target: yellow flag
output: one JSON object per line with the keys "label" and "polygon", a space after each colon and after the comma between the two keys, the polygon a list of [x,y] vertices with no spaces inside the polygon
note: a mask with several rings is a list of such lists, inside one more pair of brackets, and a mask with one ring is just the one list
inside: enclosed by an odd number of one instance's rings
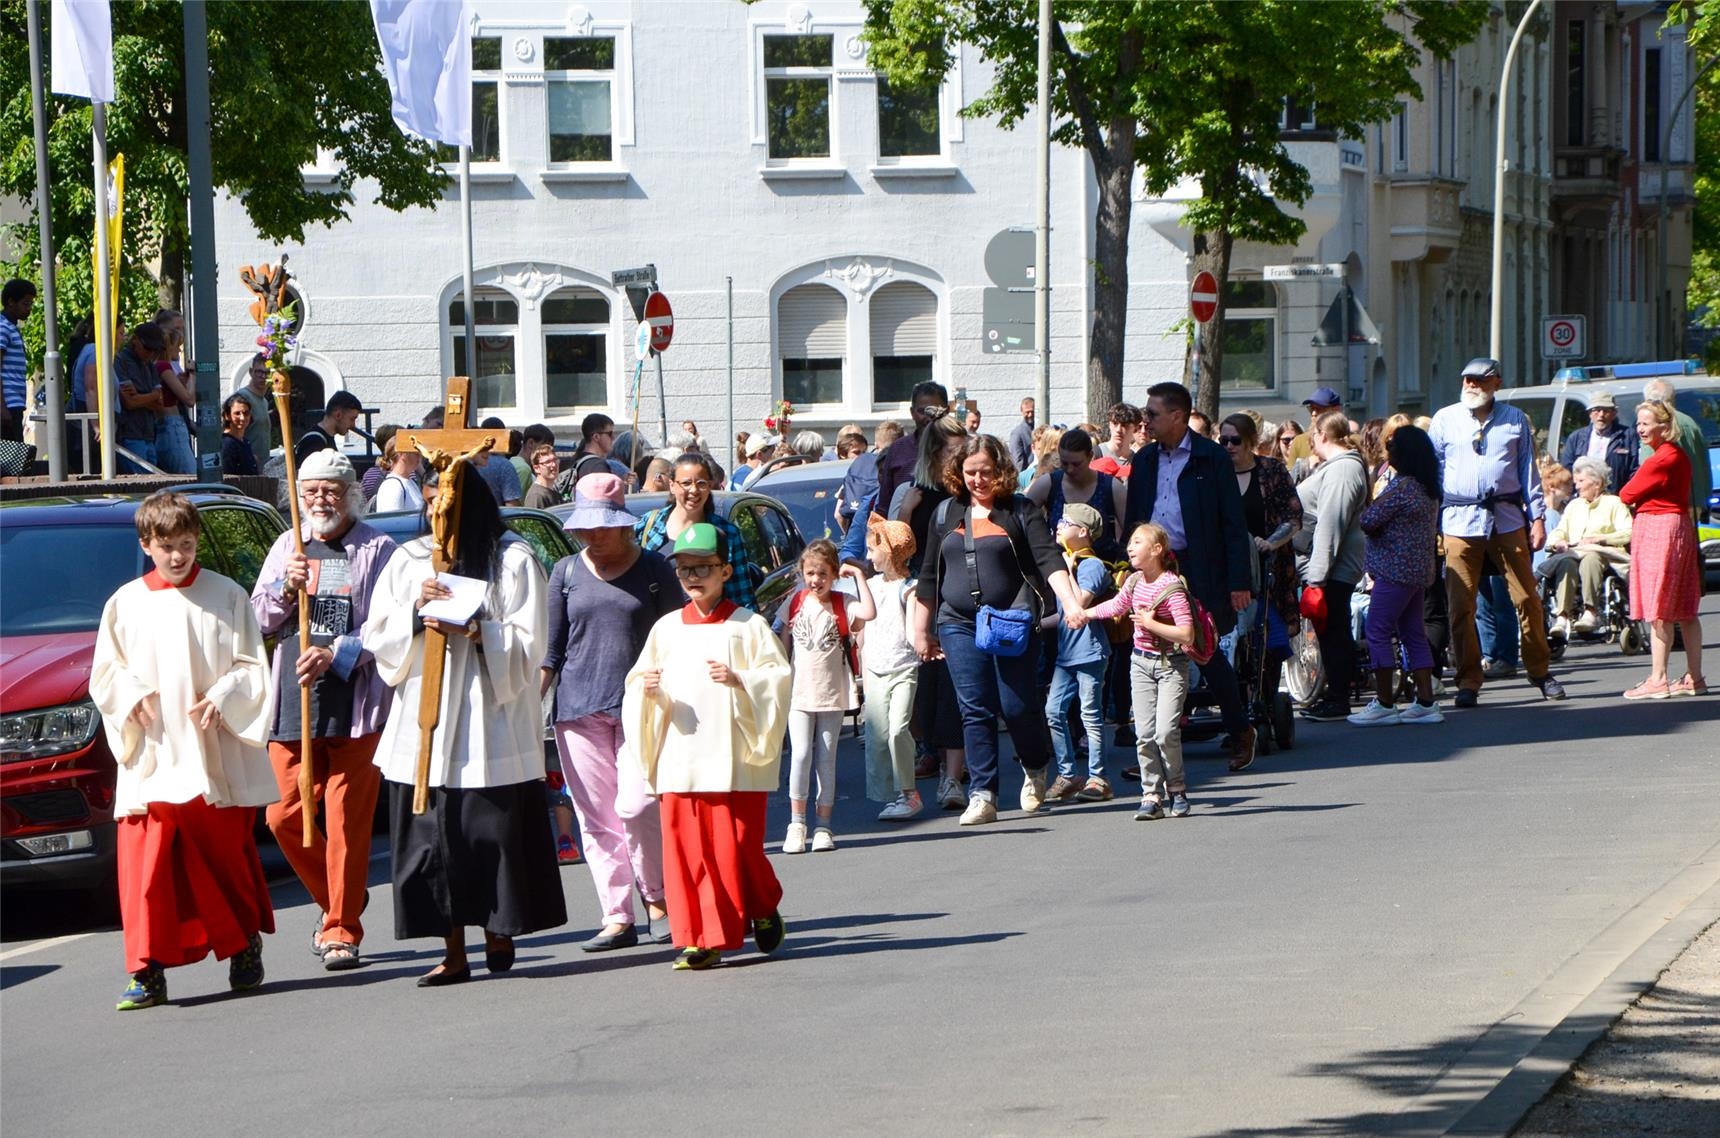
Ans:
{"label": "yellow flag", "polygon": [[92,295],[91,312],[98,315],[93,322],[96,340],[97,388],[94,399],[85,391],[86,406],[94,405],[100,412],[98,423],[107,421],[106,405],[111,384],[110,373],[116,349],[114,335],[117,328],[120,305],[119,283],[122,252],[120,241],[122,229],[124,166],[123,154],[118,154],[109,164],[108,202],[109,212],[108,234],[110,299],[113,306],[113,324],[100,319],[99,288],[100,265],[96,249],[92,243]]}

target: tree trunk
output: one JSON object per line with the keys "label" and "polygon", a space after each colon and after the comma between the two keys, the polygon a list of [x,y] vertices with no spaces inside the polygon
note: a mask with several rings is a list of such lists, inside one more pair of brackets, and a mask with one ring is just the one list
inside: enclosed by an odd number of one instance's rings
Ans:
{"label": "tree trunk", "polygon": [[[1194,394],[1194,406],[1216,423],[1219,417],[1218,412],[1225,338],[1225,315],[1224,290],[1227,283],[1234,239],[1228,227],[1206,235],[1203,250],[1194,254],[1192,269],[1197,274],[1203,270],[1211,272],[1218,282],[1218,302],[1212,320],[1200,326],[1200,376],[1195,377],[1192,345],[1185,357],[1184,383]],[[1203,248],[1197,239],[1197,248]]]}
{"label": "tree trunk", "polygon": [[1095,222],[1094,305],[1086,395],[1086,418],[1099,422],[1111,406],[1122,401],[1124,353],[1128,298],[1128,252],[1132,202],[1134,137],[1132,128],[1121,132],[1122,142],[1110,152],[1127,151],[1121,160],[1094,164],[1100,191]]}
{"label": "tree trunk", "polygon": [[160,258],[160,272],[157,282],[158,307],[184,312],[185,260],[185,251],[169,247],[164,243]]}

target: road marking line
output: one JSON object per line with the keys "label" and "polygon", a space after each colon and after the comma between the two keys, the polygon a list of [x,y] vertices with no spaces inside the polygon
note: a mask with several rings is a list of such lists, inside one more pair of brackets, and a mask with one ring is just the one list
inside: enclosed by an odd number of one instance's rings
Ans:
{"label": "road marking line", "polygon": [[61,936],[28,943],[0,952],[0,963],[37,951],[56,947],[83,939],[95,934],[91,932],[86,932]]}

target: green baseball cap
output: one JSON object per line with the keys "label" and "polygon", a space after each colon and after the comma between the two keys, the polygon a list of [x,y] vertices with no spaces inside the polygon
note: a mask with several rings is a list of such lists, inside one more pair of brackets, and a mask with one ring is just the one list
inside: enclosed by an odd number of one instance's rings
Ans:
{"label": "green baseball cap", "polygon": [[726,561],[728,556],[727,543],[723,533],[709,522],[699,522],[687,527],[675,541],[670,557],[674,558],[684,554],[711,556]]}

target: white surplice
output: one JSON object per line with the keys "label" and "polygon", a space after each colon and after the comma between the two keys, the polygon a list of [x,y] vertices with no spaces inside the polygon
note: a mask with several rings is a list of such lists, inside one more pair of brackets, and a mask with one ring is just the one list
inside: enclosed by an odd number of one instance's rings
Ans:
{"label": "white surplice", "polygon": [[[272,693],[263,641],[245,589],[226,577],[200,568],[185,587],[150,587],[151,580],[164,585],[155,574],[124,584],[106,603],[96,638],[89,689],[103,720],[111,751],[119,765],[114,810],[116,817],[147,814],[150,802],[181,804],[200,798],[217,807],[268,805],[280,797],[266,750],[272,707]],[[128,717],[141,699],[152,694],[158,697],[160,716],[147,730]],[[217,707],[222,721],[207,730],[190,720],[190,708],[206,696]]]}
{"label": "white surplice", "polygon": [[[510,535],[503,544],[498,574],[479,617],[483,649],[462,635],[449,635],[439,720],[433,736],[428,785],[453,788],[501,787],[544,779],[543,727],[538,687],[548,639],[547,580],[529,545]],[[415,627],[415,605],[424,582],[433,575],[430,538],[420,538],[396,550],[381,575],[362,636],[364,647],[373,653],[380,675],[396,692],[395,702],[374,758],[388,781],[414,784],[420,736],[418,720],[425,653],[423,630]]]}

